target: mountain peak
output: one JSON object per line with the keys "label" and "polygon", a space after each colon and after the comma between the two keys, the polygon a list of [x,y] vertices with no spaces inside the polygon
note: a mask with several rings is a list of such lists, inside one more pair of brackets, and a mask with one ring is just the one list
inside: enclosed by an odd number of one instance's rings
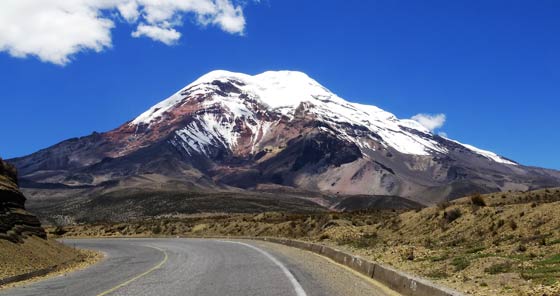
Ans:
{"label": "mountain peak", "polygon": [[306,80],[313,82],[311,83],[319,84],[305,73],[300,71],[287,70],[267,71],[259,74],[253,75],[225,70],[213,70],[201,76],[196,80],[187,86],[187,88],[194,85],[202,83],[216,81],[214,80],[232,79],[244,81],[245,80],[270,80],[283,81],[291,79]]}
{"label": "mountain peak", "polygon": [[284,114],[296,108],[303,102],[311,102],[319,100],[334,100],[340,104],[347,103],[346,101],[337,96],[303,72],[295,71],[269,71],[256,75],[251,75],[223,70],[214,70],[202,76],[168,98],[155,105],[132,121],[131,124],[149,124],[158,118],[175,105],[181,102],[186,97],[181,94],[188,90],[196,91],[196,93],[209,93],[216,90],[217,86],[211,84],[215,81],[226,82],[236,82],[236,86],[248,95],[258,100],[262,103],[274,109],[289,108],[284,110]]}
{"label": "mountain peak", "polygon": [[[349,102],[333,93],[303,72],[295,71],[269,71],[255,75],[251,75],[222,70],[214,70],[202,76],[168,98],[155,105],[132,121],[130,125],[146,125],[150,127],[161,124],[170,126],[166,118],[174,120],[174,124],[183,125],[177,121],[197,110],[205,114],[201,123],[189,125],[181,129],[181,135],[188,134],[197,141],[207,142],[212,145],[206,138],[195,137],[191,134],[203,127],[213,127],[207,132],[213,134],[217,142],[226,143],[228,147],[233,147],[240,136],[238,131],[241,127],[231,122],[250,120],[246,126],[253,126],[257,122],[258,129],[277,125],[278,123],[259,120],[256,112],[265,111],[285,116],[291,120],[295,116],[299,106],[305,103],[306,112],[330,128],[322,131],[331,133],[337,138],[354,143],[362,149],[376,150],[381,148],[372,148],[375,142],[404,154],[422,156],[449,153],[449,148],[438,139],[427,129],[414,120],[399,119],[393,114],[375,106]],[[468,150],[496,162],[507,164],[516,164],[493,153],[453,141]],[[253,131],[255,140],[264,138],[269,131],[265,128],[261,132]],[[221,105],[219,113],[204,111],[213,109]],[[258,143],[251,142],[251,152]],[[258,101],[260,105],[251,105]]]}
{"label": "mountain peak", "polygon": [[[335,95],[326,88],[303,72],[283,70],[279,71],[267,71],[253,76],[245,74],[221,70],[216,70],[204,75],[186,87],[186,89],[199,85],[211,83],[216,80],[221,81],[236,81],[242,84],[240,88],[248,93],[253,95],[261,101],[272,108],[287,107],[296,108],[300,103],[320,97],[334,97]],[[343,100],[337,97],[341,102]]]}

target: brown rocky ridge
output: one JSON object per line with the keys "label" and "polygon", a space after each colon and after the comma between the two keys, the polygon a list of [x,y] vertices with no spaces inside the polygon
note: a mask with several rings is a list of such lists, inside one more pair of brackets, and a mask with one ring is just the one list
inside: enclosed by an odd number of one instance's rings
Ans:
{"label": "brown rocky ridge", "polygon": [[20,242],[24,239],[31,236],[35,236],[46,239],[46,234],[37,217],[26,211],[24,206],[26,199],[19,189],[17,182],[17,172],[14,166],[7,163],[0,159],[0,238],[14,242]]}

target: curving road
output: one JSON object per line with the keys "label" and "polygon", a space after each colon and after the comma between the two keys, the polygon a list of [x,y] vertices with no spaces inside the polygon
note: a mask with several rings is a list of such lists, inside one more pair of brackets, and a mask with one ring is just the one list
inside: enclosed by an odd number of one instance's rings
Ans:
{"label": "curving road", "polygon": [[223,295],[236,296],[259,295],[291,295],[295,296],[328,295],[399,295],[377,283],[360,275],[321,256],[302,250],[266,242],[198,239],[86,239],[82,240],[66,240],[65,243],[76,247],[102,251],[107,255],[103,261],[83,270],[37,282],[21,287],[0,291],[0,295],[78,295],[82,296],[123,295],[185,295],[208,296]]}

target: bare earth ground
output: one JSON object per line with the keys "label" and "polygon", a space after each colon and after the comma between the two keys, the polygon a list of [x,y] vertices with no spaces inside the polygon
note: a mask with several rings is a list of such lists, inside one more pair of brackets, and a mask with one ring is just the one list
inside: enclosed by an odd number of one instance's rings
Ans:
{"label": "bare earth ground", "polygon": [[[69,272],[78,269],[84,268],[99,261],[103,256],[99,253],[87,250],[79,250],[63,245],[55,240],[51,239],[47,240],[35,237],[31,237],[24,240],[24,242],[19,244],[4,240],[0,240],[0,278],[5,278],[51,267],[56,265],[56,270],[45,277],[49,277],[58,274]],[[4,288],[14,286],[13,283],[0,288]],[[21,285],[21,282],[15,285]]]}
{"label": "bare earth ground", "polygon": [[450,203],[443,203],[434,207],[404,212],[390,211],[368,211],[349,213],[327,213],[299,214],[277,213],[167,217],[124,223],[51,227],[49,231],[60,236],[73,237],[156,236],[270,236],[294,238],[327,244],[432,280],[439,283],[473,295],[560,295],[560,189],[549,189],[531,192],[514,192],[467,197]]}

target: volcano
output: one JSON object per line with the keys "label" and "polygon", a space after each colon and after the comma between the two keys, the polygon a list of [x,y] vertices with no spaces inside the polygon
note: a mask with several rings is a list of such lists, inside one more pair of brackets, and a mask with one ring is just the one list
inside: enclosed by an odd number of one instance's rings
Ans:
{"label": "volcano", "polygon": [[428,205],[478,192],[484,193],[514,190],[527,190],[560,185],[560,172],[525,166],[502,156],[433,133],[415,121],[398,117],[375,106],[353,103],[336,95],[304,73],[292,71],[271,71],[253,76],[225,71],[213,71],[201,77],[132,120],[111,131],[67,140],[27,156],[9,160],[20,172],[21,186],[29,199],[28,208],[65,220],[86,219],[93,211],[99,216],[124,215],[118,219],[129,219],[144,215],[158,215],[187,212],[268,210],[273,209],[357,209],[371,205],[399,205],[405,207]]}

